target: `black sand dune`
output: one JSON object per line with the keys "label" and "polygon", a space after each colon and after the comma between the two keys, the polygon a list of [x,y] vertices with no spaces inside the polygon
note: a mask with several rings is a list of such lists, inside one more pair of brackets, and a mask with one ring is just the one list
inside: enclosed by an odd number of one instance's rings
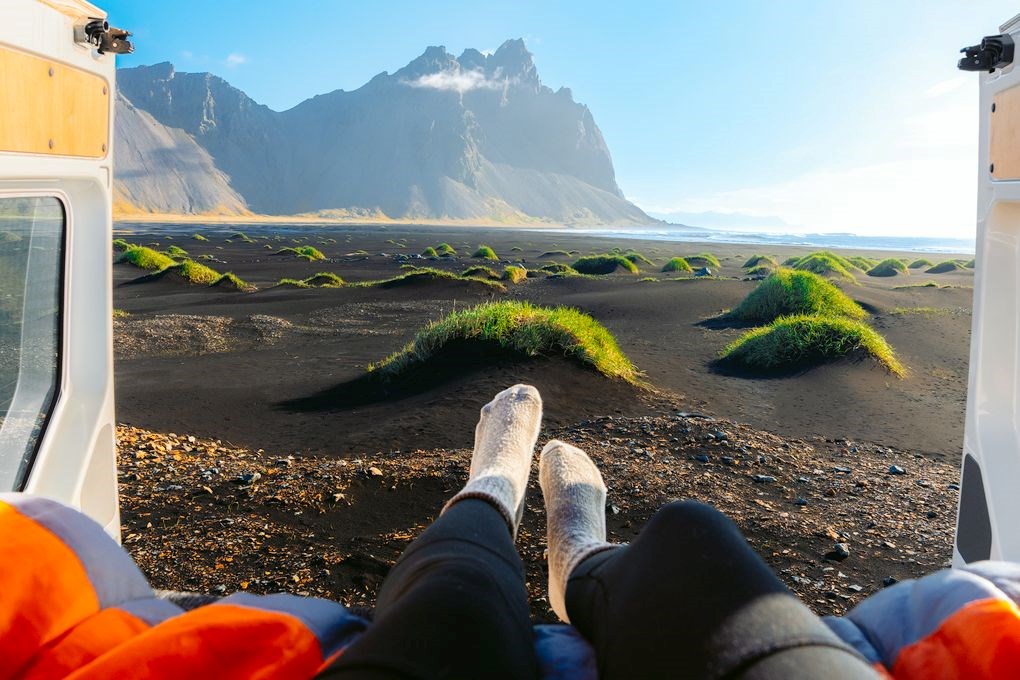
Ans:
{"label": "black sand dune", "polygon": [[[115,306],[133,313],[117,325],[134,323],[147,315],[173,313],[246,318],[258,314],[281,318],[294,325],[276,342],[243,346],[238,351],[186,357],[136,356],[117,359],[118,421],[164,431],[186,431],[239,443],[348,456],[359,451],[457,446],[469,444],[478,408],[495,392],[514,382],[531,381],[543,390],[551,423],[615,412],[637,415],[651,408],[627,386],[618,386],[563,362],[463,362],[458,371],[426,388],[367,398],[360,384],[366,366],[402,347],[420,326],[453,310],[491,299],[526,299],[539,304],[577,306],[605,325],[652,385],[674,394],[689,409],[707,412],[785,435],[861,438],[956,462],[961,447],[969,338],[972,272],[885,278],[858,276],[860,285],[842,288],[874,315],[871,320],[911,371],[907,380],[897,379],[872,362],[839,362],[779,379],[723,374],[711,368],[719,350],[742,333],[740,328],[721,328],[702,323],[737,304],[757,283],[744,280],[743,262],[761,249],[755,246],[627,241],[578,233],[424,227],[318,227],[244,226],[255,243],[222,242],[237,227],[189,225],[172,240],[150,226],[129,241],[184,245],[194,257],[207,252],[227,262],[215,268],[232,272],[263,290],[253,294],[161,282],[115,288]],[[378,281],[402,275],[401,261],[457,273],[478,262],[467,256],[478,243],[487,243],[504,258],[493,267],[520,261],[528,268],[577,258],[540,258],[548,250],[578,250],[580,255],[632,247],[654,261],[637,275],[619,273],[597,278],[532,278],[501,293],[478,283],[442,280],[395,287],[296,289],[268,288],[282,278],[304,279],[320,271],[334,272],[348,282]],[[707,250],[721,258],[720,279],[674,281],[657,270],[670,256]],[[261,237],[275,234],[289,239],[305,235],[328,259],[312,263],[272,256]],[[462,255],[432,260],[414,257],[427,246],[449,241]],[[936,314],[893,314],[894,309],[917,307],[955,310]],[[115,284],[139,276],[137,268],[116,265]],[[808,248],[776,247],[767,252],[781,261]],[[908,287],[931,280],[957,288]],[[370,254],[354,261],[343,255],[361,249]],[[194,243],[188,237],[198,230],[211,240]],[[386,242],[406,238],[405,249]]]}

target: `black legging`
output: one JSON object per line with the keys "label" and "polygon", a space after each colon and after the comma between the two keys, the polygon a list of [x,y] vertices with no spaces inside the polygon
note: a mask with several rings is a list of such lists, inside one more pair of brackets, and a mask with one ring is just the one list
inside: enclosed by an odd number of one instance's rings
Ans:
{"label": "black legging", "polygon": [[455,504],[409,545],[385,580],[377,599],[373,623],[365,633],[342,654],[335,664],[319,677],[328,678],[538,678],[538,665],[534,648],[523,566],[503,515],[485,500],[465,499]]}
{"label": "black legging", "polygon": [[[726,517],[708,506],[692,502],[668,504],[655,515],[632,544],[593,555],[576,568],[567,588],[567,608],[572,622],[595,648],[601,678],[736,678],[751,680],[824,677],[830,680],[872,678],[876,675],[787,590]],[[522,566],[502,515],[485,501],[470,499],[457,503],[408,547],[383,584],[372,625],[321,677],[392,678],[533,678],[538,676]]]}
{"label": "black legging", "polygon": [[876,678],[875,672],[842,642],[783,585],[728,518],[710,506],[686,500],[661,507],[631,544],[598,553],[583,561],[572,573],[566,592],[566,608],[572,623],[595,647],[600,678],[737,678],[751,680],[824,677],[828,680]]}

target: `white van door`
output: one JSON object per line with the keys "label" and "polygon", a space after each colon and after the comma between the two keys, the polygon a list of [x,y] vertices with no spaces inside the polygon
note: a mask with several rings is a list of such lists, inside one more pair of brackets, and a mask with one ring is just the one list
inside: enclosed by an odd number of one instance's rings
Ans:
{"label": "white van door", "polygon": [[0,491],[24,491],[48,496],[82,509],[115,536],[119,536],[113,398],[111,270],[112,140],[116,50],[102,11],[83,0],[5,0],[0,32]]}
{"label": "white van door", "polygon": [[980,72],[980,119],[975,286],[969,381],[960,496],[954,556],[954,566],[989,559],[1020,561],[1020,434],[1017,429],[1020,422],[1020,73],[1013,62],[1015,41],[1020,39],[1020,16],[1000,28],[1001,35],[987,37],[979,44],[967,49],[959,64],[961,69]]}

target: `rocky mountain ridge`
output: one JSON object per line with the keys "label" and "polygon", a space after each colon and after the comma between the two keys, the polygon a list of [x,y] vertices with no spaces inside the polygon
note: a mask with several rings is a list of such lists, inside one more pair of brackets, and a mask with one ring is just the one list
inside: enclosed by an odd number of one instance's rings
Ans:
{"label": "rocky mountain ridge", "polygon": [[118,199],[128,207],[151,212],[226,212],[246,210],[266,214],[346,213],[420,219],[482,219],[509,222],[547,221],[575,225],[639,225],[657,222],[625,199],[617,184],[609,150],[588,107],[575,102],[569,89],[552,90],[542,84],[530,53],[521,40],[509,40],[489,56],[470,48],[456,58],[441,47],[432,47],[393,74],[382,72],[359,89],[317,95],[282,113],[271,110],[212,73],[179,73],[169,62],[120,70],[116,158]]}

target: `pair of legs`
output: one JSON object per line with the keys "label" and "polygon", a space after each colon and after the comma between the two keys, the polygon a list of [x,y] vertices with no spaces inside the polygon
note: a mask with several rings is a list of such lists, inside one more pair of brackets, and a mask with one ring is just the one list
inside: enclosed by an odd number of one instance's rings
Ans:
{"label": "pair of legs", "polygon": [[[619,547],[606,542],[605,515],[606,488],[598,470],[584,451],[554,440],[541,451],[540,474],[548,525],[550,603],[560,618],[573,624],[594,647],[601,678],[699,677],[712,678],[874,678],[868,664],[852,653],[784,587],[729,520],[708,506],[691,502],[673,503],[660,510],[631,544]],[[524,505],[524,496],[541,420],[541,401],[536,389],[520,384],[501,393],[481,410],[468,484],[448,503],[439,519],[407,548],[385,581],[379,595],[373,625],[321,677],[386,678],[536,678],[540,675],[532,637],[523,566],[513,544]]]}

